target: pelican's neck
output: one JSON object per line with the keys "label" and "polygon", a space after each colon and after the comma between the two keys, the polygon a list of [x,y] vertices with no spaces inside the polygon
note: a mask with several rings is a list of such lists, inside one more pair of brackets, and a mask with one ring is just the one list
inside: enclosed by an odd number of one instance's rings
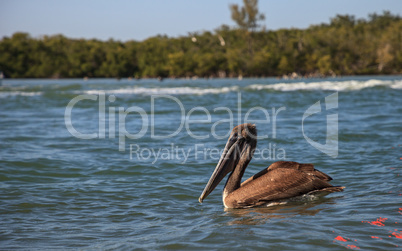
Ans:
{"label": "pelican's neck", "polygon": [[239,188],[241,184],[241,180],[244,173],[251,159],[252,158],[241,158],[237,165],[232,172],[231,172],[224,188],[223,197],[223,199],[229,194]]}

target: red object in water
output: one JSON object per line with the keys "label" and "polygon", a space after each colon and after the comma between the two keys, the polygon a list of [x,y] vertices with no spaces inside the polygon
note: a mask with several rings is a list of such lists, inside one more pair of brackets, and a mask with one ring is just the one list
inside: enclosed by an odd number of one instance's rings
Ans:
{"label": "red object in water", "polygon": [[357,246],[353,245],[347,245],[347,248],[354,249],[361,249]]}
{"label": "red object in water", "polygon": [[370,223],[371,225],[382,226],[386,226],[382,223],[384,222],[388,219],[386,218],[384,218],[380,217],[379,219],[378,217],[376,221],[370,221],[372,222],[368,221],[361,221],[365,223]]}
{"label": "red object in water", "polygon": [[336,240],[346,242],[347,240],[340,236],[338,236],[334,239]]}
{"label": "red object in water", "polygon": [[393,232],[392,235],[393,235],[397,238],[402,239],[402,232],[396,233],[398,232]]}

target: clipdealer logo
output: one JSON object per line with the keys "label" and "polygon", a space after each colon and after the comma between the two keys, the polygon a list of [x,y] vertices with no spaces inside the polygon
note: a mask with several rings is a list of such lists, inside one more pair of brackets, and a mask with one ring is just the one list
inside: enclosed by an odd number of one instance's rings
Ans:
{"label": "clipdealer logo", "polygon": [[[308,143],[318,150],[335,159],[338,155],[338,113],[328,114],[326,120],[326,143],[322,144],[314,141],[305,134],[304,129],[304,123],[305,119],[314,114],[321,113],[321,105],[320,101],[318,101],[308,108],[303,115],[302,120],[302,132],[304,137]],[[325,106],[327,111],[332,110],[338,108],[338,92],[325,97]]]}
{"label": "clipdealer logo", "polygon": [[[286,111],[286,107],[275,108],[274,107],[269,110],[259,106],[250,108],[243,116],[242,107],[241,93],[238,91],[237,100],[237,111],[233,112],[229,107],[217,107],[211,112],[204,107],[199,106],[191,108],[187,113],[183,104],[177,97],[169,95],[150,95],[150,109],[147,113],[141,106],[121,107],[116,107],[111,105],[116,101],[116,97],[111,94],[107,98],[105,93],[101,92],[98,94],[91,94],[79,95],[70,100],[66,107],[64,117],[66,127],[70,134],[75,137],[81,139],[106,139],[106,133],[109,139],[118,138],[119,146],[119,151],[124,152],[126,149],[126,139],[139,139],[145,136],[150,128],[149,136],[153,139],[165,139],[174,137],[184,130],[191,137],[195,139],[200,140],[212,137],[218,140],[226,139],[230,134],[232,128],[238,124],[245,123],[269,124],[272,130],[270,135],[266,132],[259,133],[257,137],[258,140],[270,138],[275,139],[277,136],[277,120],[280,113]],[[326,120],[326,144],[321,144],[314,141],[306,135],[304,128],[305,121],[312,115],[321,113],[321,102],[317,101],[305,111],[301,120],[303,137],[312,146],[318,150],[334,158],[338,157],[338,113],[327,115]],[[158,99],[164,99],[176,103],[180,109],[178,112],[180,117],[180,124],[175,131],[164,135],[156,134],[155,129],[155,117],[157,113],[155,102]],[[73,109],[81,101],[93,101],[97,102],[99,116],[98,127],[98,132],[84,133],[77,130],[73,125]],[[192,150],[197,153],[197,149],[201,149],[199,144],[193,149],[177,149],[177,147],[167,147],[159,149],[151,149],[140,147],[140,144],[130,144],[130,160],[134,156],[138,159],[149,160],[151,155],[155,159],[159,158],[166,159],[174,158],[187,160]],[[285,150],[273,144],[269,143],[269,148],[260,151],[265,155],[264,159],[285,159],[286,155]],[[126,120],[129,115],[135,116],[139,123],[141,123],[140,130],[135,133],[129,132],[126,128]],[[211,124],[211,129],[210,133],[198,135],[192,131],[191,126],[196,123]],[[338,92],[325,97],[325,104],[326,110],[331,110],[338,107]],[[212,123],[212,115],[216,112],[224,112],[228,114],[229,119],[222,119]],[[229,124],[229,130],[223,135],[217,134],[217,128],[222,124]],[[196,120],[191,117],[195,112],[204,113],[207,118],[202,120]],[[254,112],[258,112],[263,115],[260,120],[250,119],[250,115]],[[210,155],[215,152],[214,150],[209,149]],[[172,153],[166,149],[175,149]],[[183,153],[180,157],[178,153]]]}

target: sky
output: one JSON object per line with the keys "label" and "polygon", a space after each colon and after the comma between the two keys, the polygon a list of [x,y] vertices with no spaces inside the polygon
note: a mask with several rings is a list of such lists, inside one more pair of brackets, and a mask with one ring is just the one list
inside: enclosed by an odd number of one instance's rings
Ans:
{"label": "sky", "polygon": [[[33,37],[48,35],[62,34],[70,38],[78,38],[107,40],[111,38],[122,41],[135,40],[140,41],[159,34],[175,37],[186,35],[190,32],[212,31],[224,24],[235,27],[235,23],[231,20],[229,6],[231,4],[242,4],[242,0],[112,0],[0,0],[0,38],[6,36],[10,37],[14,32],[27,32]],[[313,24],[327,23],[338,14],[346,14],[353,15],[357,18],[367,18],[369,13],[382,13],[385,9],[402,16],[402,0],[280,0],[259,0],[259,11],[267,16],[263,24],[268,30],[276,30],[282,28],[306,28]]]}

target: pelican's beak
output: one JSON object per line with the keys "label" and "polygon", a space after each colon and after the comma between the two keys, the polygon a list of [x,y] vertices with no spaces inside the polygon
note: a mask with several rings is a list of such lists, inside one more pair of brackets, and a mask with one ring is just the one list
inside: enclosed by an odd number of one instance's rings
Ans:
{"label": "pelican's beak", "polygon": [[199,198],[199,202],[202,203],[203,201],[216,187],[227,174],[234,170],[235,166],[239,159],[239,150],[238,148],[240,144],[236,134],[235,136],[230,137],[226,145],[222,155],[218,163],[207,184]]}

